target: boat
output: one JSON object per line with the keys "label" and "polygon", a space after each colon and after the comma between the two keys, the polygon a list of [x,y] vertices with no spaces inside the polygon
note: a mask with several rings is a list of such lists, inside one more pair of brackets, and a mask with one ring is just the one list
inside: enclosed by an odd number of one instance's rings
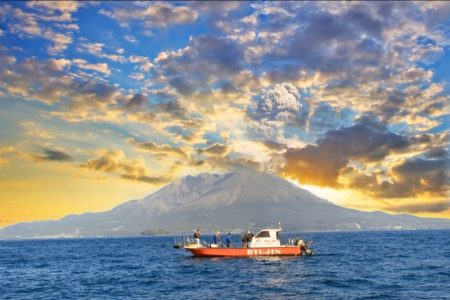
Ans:
{"label": "boat", "polygon": [[192,240],[188,240],[182,243],[176,243],[174,247],[177,248],[186,250],[192,253],[196,257],[245,257],[268,256],[300,256],[304,254],[310,255],[314,253],[309,247],[309,243],[299,239],[298,240],[290,239],[287,244],[282,245],[280,239],[280,234],[281,228],[267,228],[259,231],[251,240],[247,247],[231,247],[227,248],[222,245],[213,244],[197,243]]}

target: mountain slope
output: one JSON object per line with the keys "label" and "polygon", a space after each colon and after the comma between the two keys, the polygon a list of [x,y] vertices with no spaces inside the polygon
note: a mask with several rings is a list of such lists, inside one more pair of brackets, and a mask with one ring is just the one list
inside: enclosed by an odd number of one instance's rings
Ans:
{"label": "mountain slope", "polygon": [[450,228],[450,220],[442,219],[427,219],[406,215],[390,215],[380,212],[364,212],[340,207],[293,185],[285,180],[270,174],[244,171],[225,175],[209,174],[201,174],[197,176],[187,176],[168,185],[156,192],[140,200],[129,201],[106,212],[67,216],[57,221],[48,221],[16,224],[0,230],[0,238],[60,237],[69,236],[106,236],[137,235],[145,229],[163,229],[170,232],[186,232],[198,227],[206,231],[219,229],[226,230],[255,229],[266,226],[272,226],[281,221],[285,230],[343,230],[366,229],[396,229]]}

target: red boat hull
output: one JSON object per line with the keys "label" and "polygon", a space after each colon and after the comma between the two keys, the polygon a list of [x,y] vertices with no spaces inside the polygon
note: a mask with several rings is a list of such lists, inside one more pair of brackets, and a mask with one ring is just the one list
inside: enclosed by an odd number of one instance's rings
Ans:
{"label": "red boat hull", "polygon": [[264,256],[299,256],[302,254],[299,246],[287,246],[285,247],[278,247],[256,248],[190,248],[184,248],[191,252],[194,256],[199,257],[241,257]]}

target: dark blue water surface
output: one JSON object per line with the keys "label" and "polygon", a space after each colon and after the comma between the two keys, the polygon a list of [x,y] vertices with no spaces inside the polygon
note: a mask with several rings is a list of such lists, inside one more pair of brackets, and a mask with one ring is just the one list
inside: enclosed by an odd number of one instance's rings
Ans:
{"label": "dark blue water surface", "polygon": [[193,258],[187,251],[172,249],[173,237],[110,238],[88,239],[0,241],[0,299],[57,299],[66,298],[89,299],[213,299],[217,298],[244,299],[450,299],[450,231],[397,231],[388,232],[305,233],[300,235],[305,239],[314,240],[316,255],[307,257],[275,258]]}

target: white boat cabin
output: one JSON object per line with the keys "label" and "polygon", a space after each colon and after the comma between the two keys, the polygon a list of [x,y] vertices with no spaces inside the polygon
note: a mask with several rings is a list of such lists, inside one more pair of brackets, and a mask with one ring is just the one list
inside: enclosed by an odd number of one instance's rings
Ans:
{"label": "white boat cabin", "polygon": [[279,232],[283,229],[262,229],[254,236],[251,242],[250,247],[250,248],[267,247],[280,247],[281,245],[280,241]]}

